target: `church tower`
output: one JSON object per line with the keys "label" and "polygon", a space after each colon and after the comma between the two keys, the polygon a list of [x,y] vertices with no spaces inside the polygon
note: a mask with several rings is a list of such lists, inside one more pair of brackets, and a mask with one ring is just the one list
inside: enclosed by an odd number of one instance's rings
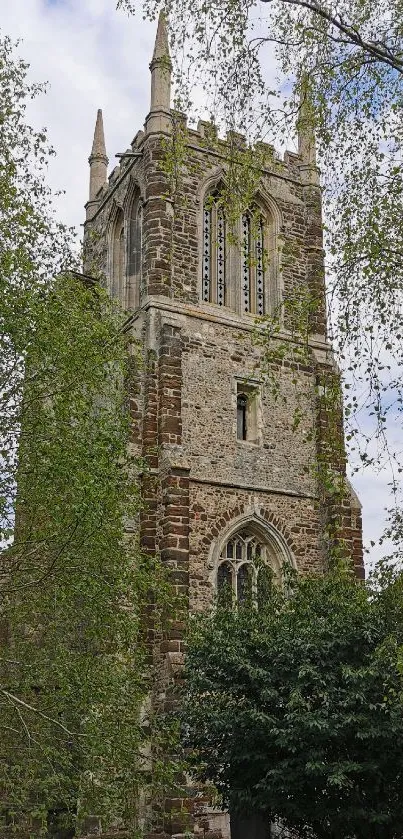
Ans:
{"label": "church tower", "polygon": [[[301,117],[299,153],[286,152],[282,160],[269,145],[264,147],[260,180],[251,206],[243,208],[236,222],[236,236],[230,235],[220,198],[234,142],[238,153],[244,140],[236,134],[210,143],[213,127],[200,121],[197,130],[186,127],[186,118],[170,109],[171,67],[165,21],[161,14],[151,65],[151,102],[144,129],[138,132],[107,180],[107,163],[101,111],[98,116],[90,162],[91,181],[85,228],[85,273],[104,277],[111,295],[125,307],[141,347],[142,363],[135,390],[130,394],[133,452],[143,460],[142,489],[144,504],[140,525],[142,549],[162,557],[178,590],[187,596],[190,610],[208,609],[221,585],[231,583],[235,599],[242,600],[248,580],[258,587],[258,564],[265,561],[279,575],[285,562],[301,573],[326,570],[332,540],[344,545],[359,576],[363,576],[360,505],[352,489],[342,498],[337,534],[334,529],[335,511],[317,479],[324,459],[332,462],[333,454],[325,439],[330,426],[323,395],[329,383],[339,380],[326,334],[321,195],[312,135]],[[306,360],[290,361],[286,350],[298,343],[287,302],[298,289],[315,301]],[[184,147],[179,198],[172,197],[167,151],[178,125]],[[184,650],[179,631],[165,644],[166,668],[173,677],[180,670]],[[187,828],[177,817],[183,803],[179,800],[170,807],[176,815],[166,816],[163,835],[184,836]],[[229,838],[228,817],[207,811],[209,836]],[[262,338],[270,317],[282,318],[270,345],[280,350],[269,358]],[[345,457],[339,454],[329,468],[343,473]],[[337,407],[336,425],[343,452],[341,407]]]}

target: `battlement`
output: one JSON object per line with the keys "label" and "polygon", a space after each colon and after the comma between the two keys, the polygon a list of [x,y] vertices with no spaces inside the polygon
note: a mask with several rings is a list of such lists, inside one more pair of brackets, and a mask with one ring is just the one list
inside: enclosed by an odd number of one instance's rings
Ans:
{"label": "battlement", "polygon": [[[161,139],[165,148],[169,148],[169,139],[179,135],[182,146],[188,149],[189,161],[195,151],[212,158],[216,158],[224,166],[236,163],[242,164],[242,157],[252,152],[256,159],[256,165],[260,171],[306,183],[306,173],[307,165],[300,153],[287,150],[281,155],[272,144],[260,140],[252,147],[247,145],[246,136],[234,131],[228,131],[225,137],[218,136],[215,123],[199,120],[196,128],[188,127],[186,115],[171,110],[170,131],[161,133]],[[147,131],[139,130],[126,150],[115,155],[119,160],[91,201],[99,204],[104,202],[126,171],[131,170],[133,162],[142,158],[150,136]],[[154,144],[159,135],[153,132],[152,136]],[[315,180],[318,170],[314,167],[308,167],[314,170]]]}
{"label": "battlement", "polygon": [[[203,156],[211,167],[214,161],[224,167],[234,164],[242,164],[242,160],[253,157],[253,164],[260,172],[276,175],[310,187],[319,187],[319,172],[316,165],[315,139],[309,119],[305,119],[302,108],[298,122],[298,153],[288,150],[281,156],[272,144],[262,141],[249,146],[245,135],[230,129],[224,137],[218,136],[217,127],[213,122],[199,120],[196,128],[188,126],[186,114],[171,108],[171,79],[172,69],[165,18],[161,12],[159,20],[154,51],[150,65],[151,83],[150,110],[145,120],[144,131],[138,131],[126,151],[115,154],[120,162],[107,176],[107,160],[102,117],[102,112],[98,111],[92,150],[89,160],[90,166],[90,180],[89,201],[86,206],[88,220],[92,219],[110,194],[114,194],[122,176],[133,168],[133,162],[147,154],[157,155],[163,168],[163,149],[170,153],[170,140],[182,152],[187,147],[189,160],[193,163],[196,155],[200,164]],[[187,162],[182,155],[178,162],[186,168]]]}
{"label": "battlement", "polygon": [[[188,124],[187,114],[171,108],[171,65],[165,19],[161,13],[151,66],[150,110],[145,119],[144,129],[137,132],[128,147],[115,155],[119,162],[108,175],[102,112],[98,112],[90,159],[90,198],[86,206],[85,241],[85,270],[104,277],[110,292],[129,309],[138,309],[151,296],[162,296],[192,304],[213,304],[242,316],[274,314],[295,285],[304,285],[319,301],[316,334],[325,334],[321,200],[319,177],[315,156],[315,140],[308,121],[300,119],[298,125],[298,153],[288,150],[281,156],[272,143],[261,141],[251,145],[243,134],[229,129],[223,138],[212,121],[199,120],[196,127]],[[228,207],[224,219],[222,204],[226,199],[226,185],[234,196],[234,212]],[[260,216],[260,233],[250,215],[256,212]]]}

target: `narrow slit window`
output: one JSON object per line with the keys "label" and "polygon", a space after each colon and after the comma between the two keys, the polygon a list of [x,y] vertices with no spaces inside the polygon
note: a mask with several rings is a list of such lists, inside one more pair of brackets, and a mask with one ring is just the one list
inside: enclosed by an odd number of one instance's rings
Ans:
{"label": "narrow slit window", "polygon": [[246,395],[240,392],[237,397],[237,436],[238,440],[247,440],[247,405],[248,401]]}
{"label": "narrow slit window", "polygon": [[237,413],[236,422],[236,432],[238,441],[244,441],[254,444],[258,444],[261,438],[260,431],[261,426],[260,389],[258,385],[245,383],[237,383],[237,396],[236,409]]}

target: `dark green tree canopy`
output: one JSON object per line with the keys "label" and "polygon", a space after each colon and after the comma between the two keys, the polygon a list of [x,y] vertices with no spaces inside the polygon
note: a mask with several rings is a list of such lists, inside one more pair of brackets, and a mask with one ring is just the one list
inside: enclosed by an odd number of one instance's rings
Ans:
{"label": "dark green tree canopy", "polygon": [[403,640],[403,621],[400,608],[402,582],[399,578],[374,591],[354,582],[346,572],[293,580],[287,594],[272,588],[265,604],[256,609],[253,604],[236,610],[220,607],[212,614],[197,619],[192,628],[187,659],[184,722],[184,737],[197,778],[214,784],[221,795],[224,806],[244,814],[260,812],[269,821],[276,820],[303,837],[357,839],[401,837],[403,830],[403,806],[400,794],[403,774],[403,744],[402,684],[398,652]]}

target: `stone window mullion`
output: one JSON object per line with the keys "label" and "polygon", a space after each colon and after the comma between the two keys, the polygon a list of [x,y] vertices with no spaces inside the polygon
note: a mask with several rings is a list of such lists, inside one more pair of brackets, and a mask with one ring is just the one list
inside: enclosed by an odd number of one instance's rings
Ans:
{"label": "stone window mullion", "polygon": [[202,269],[203,273],[202,278],[202,296],[204,302],[211,302],[212,284],[211,272],[212,254],[212,231],[213,227],[212,220],[212,207],[203,207],[203,260]]}
{"label": "stone window mullion", "polygon": [[226,587],[231,587],[235,603],[243,602],[249,591],[256,601],[258,592],[258,564],[264,557],[264,546],[254,535],[242,532],[228,539],[221,552],[217,572],[216,582],[218,595],[224,591]]}
{"label": "stone window mullion", "polygon": [[256,207],[241,214],[235,226],[235,242],[229,241],[227,223],[218,190],[206,198],[203,209],[202,301],[236,309],[241,314],[246,313],[262,316],[269,307],[270,300],[267,285],[268,278],[265,264],[266,226],[263,216]]}
{"label": "stone window mullion", "polygon": [[226,291],[225,287],[226,281],[226,226],[225,217],[222,208],[218,206],[216,209],[216,234],[217,238],[216,247],[216,258],[215,262],[216,270],[216,302],[221,306],[225,305],[226,299]]}
{"label": "stone window mullion", "polygon": [[241,307],[242,311],[246,313],[250,311],[251,297],[251,276],[250,229],[250,218],[248,213],[244,213],[242,216],[242,238],[241,287],[241,298],[242,302]]}

